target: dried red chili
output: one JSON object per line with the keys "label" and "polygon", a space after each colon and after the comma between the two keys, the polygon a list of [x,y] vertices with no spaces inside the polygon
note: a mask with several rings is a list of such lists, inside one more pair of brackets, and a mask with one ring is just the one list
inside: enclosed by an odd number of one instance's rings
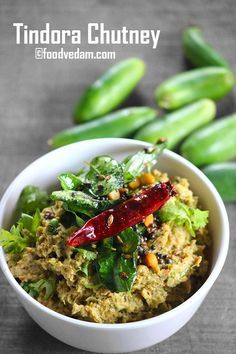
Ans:
{"label": "dried red chili", "polygon": [[118,205],[111,209],[106,210],[100,214],[87,221],[84,226],[72,233],[67,241],[70,246],[78,246],[101,240],[105,238],[110,237],[142,221],[147,216],[156,211],[174,194],[173,187],[169,182],[165,183],[161,182],[152,187],[146,189],[141,193],[136,195],[130,199]]}

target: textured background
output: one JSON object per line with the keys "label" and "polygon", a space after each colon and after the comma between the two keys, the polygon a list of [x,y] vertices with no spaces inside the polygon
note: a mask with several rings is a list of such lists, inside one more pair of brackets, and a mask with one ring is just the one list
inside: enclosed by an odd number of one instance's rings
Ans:
{"label": "textured background", "polygon": [[[202,26],[208,38],[231,62],[235,70],[236,64],[235,50],[236,10],[235,0],[192,0],[170,1],[140,0],[99,1],[91,0],[63,0],[55,1],[0,0],[0,26],[1,56],[0,75],[1,79],[0,94],[0,194],[2,194],[9,183],[25,166],[49,150],[45,141],[55,132],[71,125],[71,110],[81,91],[99,75],[112,62],[102,61],[40,61],[33,58],[33,46],[16,45],[12,22],[23,22],[33,28],[42,28],[47,21],[55,28],[86,28],[88,22],[104,22],[110,28],[119,28],[125,25],[132,28],[159,28],[161,33],[157,51],[148,46],[127,46],[113,47],[117,52],[117,60],[130,56],[138,56],[144,59],[148,65],[147,74],[134,95],[129,99],[129,104],[147,104],[154,105],[153,90],[155,86],[168,76],[185,68],[180,42],[180,34],[183,27],[190,23],[196,23]],[[231,227],[231,238],[228,258],[224,269],[205,302],[189,324],[165,342],[141,352],[146,354],[153,353],[235,353],[236,343],[236,284],[235,280],[236,268],[236,243],[235,232],[236,228],[235,205],[227,204]],[[4,354],[38,353],[83,353],[52,338],[35,324],[21,307],[12,291],[0,273],[0,352]],[[235,111],[235,94],[231,94],[219,104],[218,116]],[[112,51],[112,45],[106,48]],[[72,49],[69,44],[65,48]],[[84,44],[81,49],[88,48]]]}

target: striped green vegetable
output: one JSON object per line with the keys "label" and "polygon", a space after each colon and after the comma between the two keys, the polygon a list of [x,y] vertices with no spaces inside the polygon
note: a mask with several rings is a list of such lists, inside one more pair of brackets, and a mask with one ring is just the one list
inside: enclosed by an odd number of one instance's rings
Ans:
{"label": "striped green vegetable", "polygon": [[203,170],[203,171],[206,175],[212,182],[215,186],[224,201],[231,202],[236,201],[236,162],[227,162],[229,163],[212,164],[214,165],[206,166]]}
{"label": "striped green vegetable", "polygon": [[134,137],[139,140],[143,140],[151,143],[155,143],[159,138],[163,137],[167,138],[167,147],[171,149],[175,148],[176,145],[191,132],[204,125],[211,121],[215,116],[216,111],[216,107],[214,102],[208,99],[203,99],[198,101],[173,112],[168,114],[162,118],[160,118],[149,123],[140,129]]}
{"label": "striped green vegetable", "polygon": [[186,57],[193,65],[197,67],[212,66],[218,66],[228,68],[230,68],[230,66],[226,59],[211,46],[204,38],[202,32],[198,27],[194,26],[190,26],[183,32],[182,41],[183,49]]}
{"label": "striped green vegetable", "polygon": [[113,66],[93,84],[86,90],[75,107],[74,114],[74,118],[77,123],[84,122],[103,116],[119,106],[127,97],[139,82],[143,76],[145,71],[145,65],[143,61],[137,58],[130,58],[117,63]]}
{"label": "striped green vegetable", "polygon": [[204,127],[190,135],[184,142],[181,147],[181,152],[184,157],[188,159],[196,165],[200,166],[222,162],[229,160],[236,157],[236,114],[234,114],[216,121],[208,126]]}
{"label": "striped green vegetable", "polygon": [[170,78],[157,87],[155,91],[155,95],[158,105],[163,108],[172,110],[202,98],[209,98],[214,100],[218,100],[223,97],[232,90],[235,82],[234,74],[228,69],[221,67],[209,67],[205,68],[195,69],[178,74]]}
{"label": "striped green vegetable", "polygon": [[58,133],[51,138],[48,143],[54,148],[58,147],[79,141],[84,140],[97,138],[112,137],[126,137],[133,133],[143,125],[148,122],[152,121],[156,116],[156,112],[154,109],[147,107],[132,107],[125,109],[119,110],[103,117],[102,118],[69,128]]}

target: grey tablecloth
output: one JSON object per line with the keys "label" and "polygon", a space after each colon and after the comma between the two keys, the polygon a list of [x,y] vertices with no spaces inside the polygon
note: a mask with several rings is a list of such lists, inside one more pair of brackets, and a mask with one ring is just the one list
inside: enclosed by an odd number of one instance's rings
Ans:
{"label": "grey tablecloth", "polygon": [[[201,25],[210,41],[225,54],[235,68],[236,64],[235,54],[236,6],[235,0],[210,0],[178,1],[132,0],[107,1],[83,0],[52,1],[0,0],[1,67],[0,106],[0,193],[2,194],[9,183],[25,166],[49,150],[45,141],[55,132],[71,125],[71,110],[77,98],[86,85],[94,80],[112,62],[104,61],[68,61],[64,60],[42,61],[33,59],[33,45],[15,45],[15,34],[12,26],[12,22],[23,22],[33,28],[42,28],[47,21],[55,28],[86,28],[88,22],[104,22],[109,28],[119,28],[123,25],[133,28],[159,28],[161,33],[157,51],[147,46],[108,46],[107,49],[115,49],[117,53],[117,60],[130,56],[141,56],[148,64],[147,74],[136,92],[129,100],[128,104],[144,104],[154,105],[153,92],[156,83],[160,83],[164,78],[185,68],[180,41],[181,30],[189,23],[196,23]],[[235,353],[236,343],[236,285],[235,281],[236,267],[236,243],[235,232],[236,228],[235,205],[227,204],[231,228],[231,237],[229,255],[223,271],[206,300],[196,315],[183,329],[166,341],[141,353]],[[1,287],[0,296],[0,352],[4,354],[36,353],[83,353],[64,344],[51,337],[36,325],[23,310],[2,274],[0,280]],[[227,114],[235,110],[235,95],[231,94],[218,105],[218,115]],[[85,43],[82,48],[87,48]]]}

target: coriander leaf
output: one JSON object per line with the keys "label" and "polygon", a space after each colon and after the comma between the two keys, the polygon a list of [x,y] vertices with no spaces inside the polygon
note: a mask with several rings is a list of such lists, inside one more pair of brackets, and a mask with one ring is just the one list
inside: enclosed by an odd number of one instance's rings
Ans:
{"label": "coriander leaf", "polygon": [[45,300],[48,300],[54,293],[56,289],[56,278],[53,276],[50,277],[46,279],[41,279],[35,282],[26,282],[21,284],[22,288],[27,292],[33,297],[36,298],[39,296],[40,292],[44,291],[44,296]]}
{"label": "coriander leaf", "polygon": [[33,217],[33,218],[30,231],[34,234],[36,234],[36,232],[39,226],[40,226],[41,220],[41,215],[39,209],[37,209]]}
{"label": "coriander leaf", "polygon": [[33,216],[23,213],[18,221],[16,227],[14,224],[9,231],[0,228],[0,244],[4,249],[6,253],[21,253],[24,249],[24,248],[28,246],[32,246],[35,242],[36,230],[40,224],[41,218],[39,210],[37,210]]}
{"label": "coriander leaf", "polygon": [[58,178],[60,182],[61,186],[63,190],[77,190],[81,183],[81,181],[78,176],[74,175],[76,174],[68,173],[61,173]]}
{"label": "coriander leaf", "polygon": [[198,209],[193,208],[189,208],[190,217],[192,224],[194,230],[197,230],[206,226],[207,222],[208,224],[209,211],[205,211]]}
{"label": "coriander leaf", "polygon": [[37,209],[34,215],[34,216],[29,215],[24,213],[22,213],[20,218],[17,223],[17,227],[13,227],[18,236],[21,236],[27,239],[28,239],[28,246],[32,246],[35,245],[36,239],[36,233],[41,221],[41,218],[40,211]]}
{"label": "coriander leaf", "polygon": [[136,267],[136,257],[134,256],[130,258],[124,258],[121,254],[118,258],[117,262],[114,269],[114,278],[115,288],[117,292],[126,292],[130,290],[131,289],[137,274]]}
{"label": "coriander leaf", "polygon": [[31,288],[31,283],[29,282],[25,282],[20,284],[23,289],[32,297],[35,298],[39,296],[38,290],[37,292],[32,286]]}
{"label": "coriander leaf", "polygon": [[21,287],[31,296],[35,298],[39,296],[40,288],[40,284],[41,286],[44,281],[44,279],[42,279],[36,282],[25,282],[21,283]]}
{"label": "coriander leaf", "polygon": [[33,218],[32,216],[28,214],[22,213],[20,218],[17,223],[20,229],[23,229],[24,228],[30,231],[31,231],[32,228]]}
{"label": "coriander leaf", "polygon": [[37,209],[41,210],[47,206],[49,205],[49,197],[47,193],[47,192],[40,190],[38,187],[30,185],[24,188],[21,193],[19,200],[19,207],[21,211],[22,212],[31,215],[35,213]]}
{"label": "coriander leaf", "polygon": [[89,274],[89,268],[91,264],[91,262],[95,260],[97,258],[97,254],[95,252],[91,251],[81,248],[74,248],[74,251],[77,253],[81,254],[82,256],[86,261],[80,266],[79,271],[80,271],[86,276],[90,275]]}
{"label": "coriander leaf", "polygon": [[128,183],[135,179],[136,177],[140,175],[145,168],[149,169],[156,164],[158,156],[165,147],[167,143],[160,143],[151,147],[138,152],[125,158],[122,163],[124,180],[124,183]]}
{"label": "coriander leaf", "polygon": [[55,201],[55,200],[59,200],[64,202],[65,204],[65,209],[68,211],[72,211],[76,213],[81,213],[86,215],[90,217],[92,217],[96,215],[100,212],[110,207],[115,204],[115,201],[106,200],[102,200],[96,199],[83,192],[79,191],[71,191],[67,190],[69,191],[54,191],[51,195],[51,199]]}
{"label": "coriander leaf", "polygon": [[0,229],[0,244],[3,248],[6,253],[21,253],[24,249],[25,247],[29,246],[30,240],[27,238],[22,237],[18,229],[14,226],[15,227],[12,227],[10,231],[4,230],[5,229]]}
{"label": "coriander leaf", "polygon": [[40,291],[45,290],[45,299],[48,300],[54,293],[56,289],[56,278],[52,276],[44,281],[40,287]]}
{"label": "coriander leaf", "polygon": [[139,243],[139,235],[131,228],[127,228],[118,235],[123,243],[120,247],[123,253],[131,253],[135,251],[136,251],[137,248]]}
{"label": "coriander leaf", "polygon": [[110,156],[103,155],[95,157],[89,164],[90,168],[85,177],[86,182],[90,184],[89,191],[93,193],[96,196],[104,196],[115,190],[120,189],[123,185],[123,173],[122,168],[118,162]]}
{"label": "coriander leaf", "polygon": [[89,267],[90,263],[91,262],[87,261],[85,262],[79,267],[79,271],[83,273],[83,275],[88,276],[89,274]]}
{"label": "coriander leaf", "polygon": [[81,248],[74,248],[75,251],[83,256],[83,258],[89,261],[93,261],[94,260],[97,258],[97,254],[95,252],[91,251]]}
{"label": "coriander leaf", "polygon": [[28,214],[22,213],[20,218],[17,223],[18,226],[18,230],[22,231],[22,229],[26,229],[32,233],[34,236],[36,233],[37,229],[39,226],[41,221],[41,217],[39,209],[37,209],[34,215],[35,216],[32,216]]}
{"label": "coriander leaf", "polygon": [[174,198],[173,198],[167,202],[158,212],[158,216],[159,216],[162,222],[168,222],[168,221],[172,222],[177,225],[183,225],[187,226],[188,229],[192,231],[191,228],[191,222],[189,217],[188,210],[187,206],[179,201],[178,199]]}
{"label": "coriander leaf", "polygon": [[158,215],[163,222],[172,222],[177,225],[181,225],[186,227],[192,236],[195,236],[195,231],[202,227],[206,226],[208,219],[208,211],[203,211],[199,209],[192,208],[181,202],[176,198],[172,198],[158,211]]}

